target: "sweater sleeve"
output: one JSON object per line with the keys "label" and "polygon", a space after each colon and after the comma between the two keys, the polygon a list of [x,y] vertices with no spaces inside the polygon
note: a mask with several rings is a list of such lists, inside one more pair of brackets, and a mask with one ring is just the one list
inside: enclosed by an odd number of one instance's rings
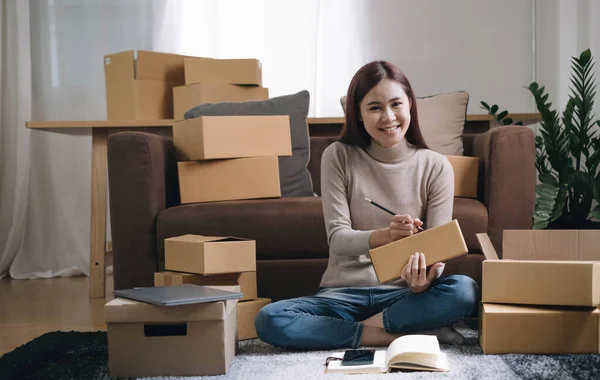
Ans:
{"label": "sweater sleeve", "polygon": [[322,204],[328,243],[333,253],[342,256],[356,256],[368,253],[370,231],[352,230],[348,200],[348,181],[346,168],[347,158],[338,143],[334,143],[324,151],[321,161],[321,184]]}
{"label": "sweater sleeve", "polygon": [[[433,179],[430,184],[428,191],[428,197],[426,217],[426,228],[432,228],[450,222],[452,217],[454,198],[454,175],[452,167],[445,156],[440,163],[436,166],[432,175]],[[445,268],[445,264],[437,270],[436,279],[441,276]],[[428,266],[435,263],[427,262]]]}
{"label": "sweater sleeve", "polygon": [[432,175],[432,179],[429,184],[426,217],[426,228],[428,229],[450,222],[452,217],[454,198],[454,175],[452,167],[447,158],[443,157],[437,165],[435,165]]}

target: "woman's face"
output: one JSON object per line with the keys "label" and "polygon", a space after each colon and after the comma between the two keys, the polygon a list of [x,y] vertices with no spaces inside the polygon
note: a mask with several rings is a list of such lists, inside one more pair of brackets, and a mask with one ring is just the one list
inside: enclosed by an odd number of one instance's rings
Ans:
{"label": "woman's face", "polygon": [[384,79],[369,91],[361,101],[359,106],[360,114],[366,130],[371,137],[373,141],[386,148],[392,148],[402,141],[409,126],[411,121],[410,112],[411,105],[408,97],[403,88],[398,82],[388,79]]}

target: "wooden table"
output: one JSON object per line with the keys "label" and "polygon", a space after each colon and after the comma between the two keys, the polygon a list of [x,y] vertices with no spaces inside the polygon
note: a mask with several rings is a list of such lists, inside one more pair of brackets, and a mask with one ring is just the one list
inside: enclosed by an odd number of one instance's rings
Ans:
{"label": "wooden table", "polygon": [[[91,201],[90,259],[90,279],[89,293],[92,298],[105,297],[105,275],[107,194],[107,140],[110,135],[121,131],[134,130],[147,132],[172,137],[172,125],[175,120],[150,120],[146,121],[134,120],[105,120],[101,121],[32,121],[26,122],[26,128],[41,129],[50,131],[63,130],[67,128],[92,128]],[[336,135],[342,127],[343,118],[339,117],[332,118],[307,118],[311,135]],[[494,123],[491,117],[487,115],[467,115],[467,122],[465,126],[465,131],[486,130]],[[510,116],[515,120],[534,122],[539,121],[539,114],[514,114]]]}

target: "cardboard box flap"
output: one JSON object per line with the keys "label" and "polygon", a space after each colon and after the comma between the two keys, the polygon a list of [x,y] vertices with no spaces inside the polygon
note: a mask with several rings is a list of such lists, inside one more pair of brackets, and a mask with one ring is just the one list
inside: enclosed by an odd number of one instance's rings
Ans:
{"label": "cardboard box flap", "polygon": [[500,260],[487,233],[477,233],[476,236],[481,249],[486,259],[491,260]]}
{"label": "cardboard box flap", "polygon": [[159,80],[179,84],[184,84],[184,71],[183,67],[185,56],[172,54],[147,51],[138,51],[137,55],[135,79],[150,79]]}
{"label": "cardboard box flap", "polygon": [[241,241],[248,241],[249,239],[235,237],[230,236],[222,237],[206,236],[200,235],[189,234],[171,238],[168,240],[173,240],[185,242],[209,243],[215,243]]}
{"label": "cardboard box flap", "polygon": [[230,300],[215,302],[183,305],[177,306],[159,306],[122,298],[116,298],[104,305],[105,322],[110,323],[154,322],[169,322],[178,321],[183,322],[196,321],[223,320],[236,306],[238,300]]}
{"label": "cardboard box flap", "polygon": [[135,79],[135,67],[134,50],[112,54],[104,56],[104,63],[105,79],[110,82],[121,83],[125,81],[131,81]]}

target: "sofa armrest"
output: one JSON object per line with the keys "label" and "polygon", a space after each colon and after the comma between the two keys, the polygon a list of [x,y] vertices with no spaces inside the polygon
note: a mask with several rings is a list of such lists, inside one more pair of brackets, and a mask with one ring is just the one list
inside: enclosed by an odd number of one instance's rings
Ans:
{"label": "sofa armrest", "polygon": [[153,274],[158,268],[158,258],[156,242],[156,220],[158,213],[166,208],[179,203],[179,192],[177,186],[177,171],[174,147],[171,139],[143,132],[120,132],[109,137],[107,147],[110,214],[114,267],[114,288],[118,289],[153,285]]}
{"label": "sofa armrest", "polygon": [[482,180],[479,193],[488,211],[488,234],[495,248],[501,257],[502,243],[502,230],[507,229],[532,229],[532,216],[534,211],[536,175],[535,160],[535,147],[534,134],[530,128],[519,126],[500,126],[492,129],[475,137],[473,149],[473,154],[481,159]]}

